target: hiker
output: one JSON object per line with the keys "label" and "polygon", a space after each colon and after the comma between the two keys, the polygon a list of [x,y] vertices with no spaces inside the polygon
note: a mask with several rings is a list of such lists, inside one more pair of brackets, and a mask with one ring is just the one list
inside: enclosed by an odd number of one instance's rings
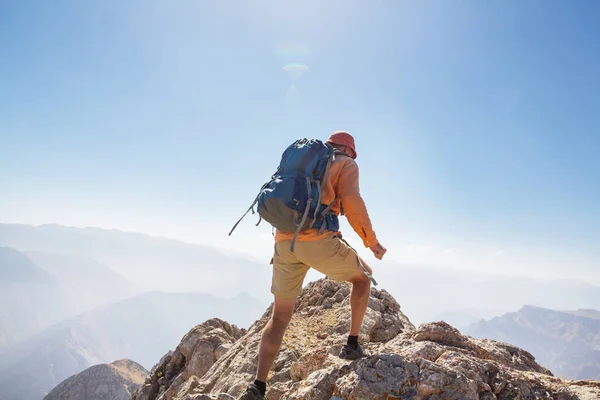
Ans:
{"label": "hiker", "polygon": [[[287,327],[292,317],[296,299],[301,293],[305,276],[310,267],[337,281],[346,281],[352,284],[351,305],[351,325],[348,338],[339,355],[341,358],[353,360],[367,355],[358,342],[359,333],[369,300],[371,283],[370,279],[360,267],[360,261],[371,274],[371,269],[346,242],[339,231],[327,231],[319,233],[319,229],[313,228],[298,233],[292,250],[290,245],[295,233],[276,230],[274,252],[272,260],[273,270],[271,291],[274,296],[274,304],[271,317],[263,330],[259,348],[258,368],[255,381],[250,385],[238,400],[261,400],[265,398],[267,376],[279,350]],[[327,141],[335,150],[335,158],[331,164],[327,180],[323,186],[322,199],[325,204],[332,203],[338,197],[331,209],[336,215],[340,215],[341,209],[354,230],[360,237],[365,247],[370,249],[376,258],[382,260],[386,250],[378,241],[372,228],[365,204],[359,192],[359,170],[355,160],[357,156],[354,139],[349,133],[340,131],[332,134]]]}

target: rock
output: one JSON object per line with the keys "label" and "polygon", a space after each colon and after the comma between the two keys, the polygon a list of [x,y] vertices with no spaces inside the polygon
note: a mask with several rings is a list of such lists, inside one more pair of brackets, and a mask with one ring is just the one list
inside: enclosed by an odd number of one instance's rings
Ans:
{"label": "rock", "polygon": [[[475,339],[464,335],[443,321],[424,324],[417,329],[400,310],[400,306],[386,291],[372,289],[367,313],[359,336],[364,346],[372,355],[356,361],[342,360],[336,356],[345,342],[350,324],[350,285],[322,279],[306,285],[296,304],[295,314],[284,337],[282,345],[268,378],[267,400],[413,399],[418,400],[500,400],[507,399],[598,400],[600,396],[600,383],[593,381],[565,381],[555,377],[545,368],[539,365],[530,353],[502,342]],[[138,392],[156,390],[160,397],[134,397],[133,400],[144,399],[174,400],[236,398],[255,377],[259,343],[262,331],[272,312],[272,305],[244,334],[226,336],[214,326],[187,335],[178,349],[163,361],[156,371],[174,364],[169,373],[165,372],[166,384],[161,386],[153,379],[148,379],[149,389],[141,388]]]}
{"label": "rock", "polygon": [[140,387],[144,380],[148,375],[148,371],[138,364],[130,360],[120,360],[109,364],[104,364],[93,366],[67,379],[58,385],[44,397],[44,400],[129,400],[133,392]]}
{"label": "rock", "polygon": [[293,361],[290,367],[290,378],[294,381],[298,381],[306,379],[310,374],[322,368],[329,355],[326,349],[321,348],[304,354],[297,361]]}
{"label": "rock", "polygon": [[[320,357],[326,352],[333,356],[337,356],[339,350],[346,341],[350,323],[350,309],[348,300],[351,288],[349,284],[336,282],[328,279],[321,279],[306,286],[296,303],[295,314],[285,334],[282,346],[274,365],[272,376],[276,376],[283,370],[291,370],[294,363],[294,372],[289,374],[293,381],[307,375],[316,359],[302,358],[306,354],[310,354],[322,346]],[[251,326],[243,339],[234,344],[226,356],[219,360],[202,379],[202,391],[207,392],[221,392],[237,395],[252,380],[256,370],[259,343],[262,329],[270,317],[270,308],[260,320]],[[372,289],[368,312],[376,322],[362,325],[361,339],[371,343],[383,343],[395,333],[411,331],[415,329],[406,316],[400,312],[400,307],[387,292]],[[339,299],[329,307],[326,302],[328,298],[332,300]]]}
{"label": "rock", "polygon": [[358,361],[351,372],[341,377],[336,381],[333,395],[345,399],[368,400],[402,398],[412,398],[418,394],[419,369],[417,365],[406,360],[401,355],[383,354]]}
{"label": "rock", "polygon": [[246,331],[217,318],[213,318],[195,327],[186,334],[176,349],[163,357],[160,363],[155,366],[141,388],[135,392],[131,398],[133,400],[166,400],[181,397],[180,393],[185,396],[193,394],[199,385],[198,379],[202,377],[218,359],[224,356],[235,341],[242,337]]}

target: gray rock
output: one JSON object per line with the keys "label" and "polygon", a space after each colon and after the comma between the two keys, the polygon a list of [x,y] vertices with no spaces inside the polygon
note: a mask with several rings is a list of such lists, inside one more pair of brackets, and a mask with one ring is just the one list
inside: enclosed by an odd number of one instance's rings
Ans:
{"label": "gray rock", "polygon": [[129,400],[132,394],[144,381],[149,374],[141,365],[129,360],[120,360],[109,364],[104,364],[93,366],[69,378],[61,383],[45,396],[43,400]]}
{"label": "gray rock", "polygon": [[199,380],[213,365],[218,359],[225,355],[234,342],[242,337],[246,331],[219,319],[213,318],[195,327],[186,334],[179,345],[174,351],[162,358],[161,362],[154,367],[150,375],[142,387],[133,394],[131,400],[164,400],[188,397],[195,394],[201,394],[198,390]]}

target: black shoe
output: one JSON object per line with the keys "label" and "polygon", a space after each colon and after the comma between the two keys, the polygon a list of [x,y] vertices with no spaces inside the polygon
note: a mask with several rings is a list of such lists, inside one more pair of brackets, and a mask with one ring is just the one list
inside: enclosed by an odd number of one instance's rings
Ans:
{"label": "black shoe", "polygon": [[347,344],[346,343],[340,352],[339,357],[343,359],[354,360],[364,357],[367,357],[368,355],[363,349],[360,345],[360,344],[356,347]]}
{"label": "black shoe", "polygon": [[238,399],[239,400],[265,400],[265,396],[261,394],[260,390],[256,384],[253,383],[248,386],[246,390]]}

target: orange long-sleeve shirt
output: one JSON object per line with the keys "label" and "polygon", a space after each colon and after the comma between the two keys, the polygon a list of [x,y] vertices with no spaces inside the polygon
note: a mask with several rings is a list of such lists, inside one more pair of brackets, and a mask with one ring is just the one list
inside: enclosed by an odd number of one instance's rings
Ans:
{"label": "orange long-sleeve shirt", "polygon": [[[359,181],[359,171],[357,163],[350,157],[342,155],[335,158],[331,165],[328,179],[324,187],[322,195],[322,203],[329,204],[339,195],[339,198],[331,209],[339,216],[342,207],[349,224],[362,240],[365,247],[369,248],[378,244],[378,242],[369,217],[365,203],[360,194]],[[322,235],[318,235],[318,229],[311,228],[299,233],[296,241],[316,240],[335,233],[330,231],[325,231]],[[275,242],[292,239],[294,233],[276,231],[275,238]]]}

